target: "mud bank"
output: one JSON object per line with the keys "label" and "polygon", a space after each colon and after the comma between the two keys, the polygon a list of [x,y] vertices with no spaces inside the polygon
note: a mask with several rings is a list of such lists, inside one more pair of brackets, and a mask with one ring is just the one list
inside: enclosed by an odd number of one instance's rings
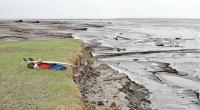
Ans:
{"label": "mud bank", "polygon": [[92,63],[88,63],[88,59],[83,62],[81,67],[80,68],[80,79],[79,84],[82,95],[86,103],[91,106],[92,109],[97,110],[151,110],[150,106],[151,102],[148,100],[150,95],[150,93],[145,87],[130,80],[128,76],[123,73],[119,73],[118,71],[114,70],[106,64],[103,63],[98,61],[93,61]]}

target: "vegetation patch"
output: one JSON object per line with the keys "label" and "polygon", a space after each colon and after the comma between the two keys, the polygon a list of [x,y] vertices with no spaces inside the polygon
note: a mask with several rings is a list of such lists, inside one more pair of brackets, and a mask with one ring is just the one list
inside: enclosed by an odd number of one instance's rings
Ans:
{"label": "vegetation patch", "polygon": [[68,66],[67,71],[42,70],[36,70],[28,69],[26,65],[22,60],[23,57],[27,58],[31,57],[36,59],[39,58],[43,58],[46,60],[66,62],[70,62],[75,54],[80,53],[82,49],[82,43],[78,40],[69,39],[65,40],[42,40],[36,41],[38,40],[32,41],[0,41],[0,87],[1,85],[0,94],[0,109],[34,110],[38,109],[39,110],[65,109],[68,110],[77,110],[82,109],[84,105],[82,101],[78,86],[74,82],[71,76],[72,72],[72,68]]}

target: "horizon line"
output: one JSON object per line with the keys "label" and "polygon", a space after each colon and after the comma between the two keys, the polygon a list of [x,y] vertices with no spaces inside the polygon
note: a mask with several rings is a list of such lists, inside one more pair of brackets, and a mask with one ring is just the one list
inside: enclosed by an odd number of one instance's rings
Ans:
{"label": "horizon line", "polygon": [[167,18],[161,17],[131,17],[133,18],[129,17],[120,17],[116,18],[0,18],[0,20],[22,20],[20,19],[25,20],[110,20],[125,19],[175,19],[190,20],[200,20],[200,18],[183,18],[179,17],[181,18],[176,17],[178,18],[174,17],[165,17]]}

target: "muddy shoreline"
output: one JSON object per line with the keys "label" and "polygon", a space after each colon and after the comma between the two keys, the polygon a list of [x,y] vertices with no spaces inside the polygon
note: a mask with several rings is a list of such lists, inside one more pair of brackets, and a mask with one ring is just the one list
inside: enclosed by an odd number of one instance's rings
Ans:
{"label": "muddy shoreline", "polygon": [[91,58],[86,58],[80,69],[80,79],[79,84],[82,95],[85,101],[92,109],[97,110],[151,110],[150,106],[151,102],[148,100],[150,96],[150,92],[143,86],[135,82],[130,80],[130,79],[127,75],[123,73],[119,73],[118,71],[114,70],[106,64],[105,64],[100,61],[93,60],[93,64],[87,63],[84,62],[90,62],[87,60]]}

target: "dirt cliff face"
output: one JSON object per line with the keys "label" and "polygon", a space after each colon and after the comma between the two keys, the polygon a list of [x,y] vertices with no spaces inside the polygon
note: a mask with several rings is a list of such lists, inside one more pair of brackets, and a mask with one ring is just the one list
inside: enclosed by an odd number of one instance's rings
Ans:
{"label": "dirt cliff face", "polygon": [[86,103],[91,106],[92,109],[99,110],[150,110],[152,109],[148,106],[152,103],[148,100],[150,92],[143,86],[136,83],[130,80],[127,75],[124,74],[114,70],[110,68],[107,64],[103,64],[102,62],[94,61],[91,65],[87,59],[82,61],[82,64],[80,68],[80,79],[79,84],[81,91],[83,97]]}

